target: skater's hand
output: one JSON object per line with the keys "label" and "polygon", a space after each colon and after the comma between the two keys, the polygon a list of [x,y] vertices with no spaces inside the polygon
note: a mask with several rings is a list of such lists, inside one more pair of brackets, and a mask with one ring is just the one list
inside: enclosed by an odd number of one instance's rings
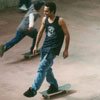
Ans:
{"label": "skater's hand", "polygon": [[64,59],[68,57],[68,51],[65,50],[63,53],[63,57]]}
{"label": "skater's hand", "polygon": [[37,46],[36,48],[35,46],[33,50],[33,55],[36,54],[36,53],[38,50]]}

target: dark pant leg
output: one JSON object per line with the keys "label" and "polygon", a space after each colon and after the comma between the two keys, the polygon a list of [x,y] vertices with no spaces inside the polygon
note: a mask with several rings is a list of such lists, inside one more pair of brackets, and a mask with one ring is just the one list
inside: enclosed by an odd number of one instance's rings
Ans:
{"label": "dark pant leg", "polygon": [[6,49],[4,50],[6,51],[15,45],[25,37],[25,34],[22,33],[18,31],[16,32],[16,36],[11,40],[5,44]]}
{"label": "dark pant leg", "polygon": [[25,0],[19,0],[19,7],[21,7],[24,3],[25,5]]}
{"label": "dark pant leg", "polygon": [[37,29],[34,29],[32,30],[28,32],[27,31],[27,35],[33,39],[32,44],[30,50],[30,52],[33,52],[34,46],[36,41],[37,33],[38,33]]}
{"label": "dark pant leg", "polygon": [[28,9],[29,8],[31,4],[31,0],[25,0],[25,5]]}

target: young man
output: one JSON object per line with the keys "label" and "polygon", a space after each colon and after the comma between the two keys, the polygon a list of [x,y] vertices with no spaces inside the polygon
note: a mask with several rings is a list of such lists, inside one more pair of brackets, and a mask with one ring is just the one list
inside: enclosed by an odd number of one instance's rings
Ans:
{"label": "young man", "polygon": [[63,53],[63,57],[65,58],[68,57],[68,50],[70,38],[68,30],[63,18],[60,17],[55,15],[56,11],[56,7],[55,3],[51,2],[47,2],[49,3],[46,3],[44,7],[44,11],[45,17],[43,18],[41,26],[37,36],[36,42],[33,52],[34,54],[38,48],[38,46],[44,31],[45,30],[46,35],[45,40],[41,49],[41,58],[40,63],[38,67],[38,72],[37,70],[36,76],[34,80],[34,82],[30,88],[24,93],[24,96],[28,97],[32,97],[36,95],[37,94],[37,90],[39,89],[43,82],[45,77],[46,77],[47,82],[51,85],[47,91],[48,93],[52,93],[58,91],[58,85],[57,81],[54,76],[52,69],[53,61],[57,54],[58,55],[59,55],[63,42],[64,39],[65,41],[65,48]]}
{"label": "young man", "polygon": [[26,36],[28,36],[32,38],[33,40],[32,47],[31,45],[30,52],[28,53],[32,54],[36,39],[37,35],[37,33],[38,33],[36,28],[34,26],[35,22],[40,16],[41,10],[40,12],[41,7],[45,4],[44,3],[43,1],[38,1],[34,2],[34,4],[32,4],[29,10],[25,16],[24,17],[17,29],[16,34],[16,36],[12,39],[6,43],[2,45],[0,45],[0,56],[2,57],[5,52],[7,51],[19,42]]}

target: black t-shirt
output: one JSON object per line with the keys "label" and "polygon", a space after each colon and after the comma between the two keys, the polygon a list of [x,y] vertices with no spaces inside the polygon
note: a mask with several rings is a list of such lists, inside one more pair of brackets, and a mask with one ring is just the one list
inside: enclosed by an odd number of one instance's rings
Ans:
{"label": "black t-shirt", "polygon": [[49,23],[48,20],[48,18],[46,18],[45,23],[45,27],[46,31],[45,29],[46,35],[46,37],[43,44],[43,48],[42,46],[43,49],[49,48],[51,48],[49,49],[53,51],[55,55],[59,55],[62,45],[64,38],[64,34],[62,29],[58,22],[59,18],[59,16],[56,16],[56,17],[53,23]]}

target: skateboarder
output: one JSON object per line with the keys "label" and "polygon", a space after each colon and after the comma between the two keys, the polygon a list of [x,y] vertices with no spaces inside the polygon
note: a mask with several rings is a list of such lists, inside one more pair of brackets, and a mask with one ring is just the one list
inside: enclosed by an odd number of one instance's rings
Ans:
{"label": "skateboarder", "polygon": [[24,17],[17,29],[16,34],[16,36],[12,39],[6,43],[2,45],[0,45],[0,56],[2,57],[5,52],[7,51],[19,42],[26,36],[28,36],[32,38],[33,40],[32,46],[31,46],[29,54],[30,53],[34,52],[33,51],[34,46],[36,39],[37,33],[38,33],[36,28],[34,26],[35,22],[41,15],[40,14],[42,10],[40,10],[44,4],[44,2],[42,1],[37,1],[35,2],[33,3],[35,4],[32,4],[29,10],[25,16]]}
{"label": "skateboarder", "polygon": [[35,79],[34,80],[33,84],[32,82],[32,87],[28,87],[30,88],[28,90],[24,92],[24,96],[28,97],[32,97],[36,95],[38,90],[42,84],[44,80],[45,76],[47,81],[50,85],[49,90],[48,88],[47,93],[53,93],[58,91],[58,84],[56,78],[55,79],[52,69],[51,65],[52,67],[54,59],[57,56],[55,55],[59,55],[63,42],[64,39],[65,41],[65,48],[63,53],[63,57],[65,58],[68,57],[68,49],[69,45],[70,37],[67,27],[63,18],[55,15],[56,11],[56,4],[53,2],[47,2],[44,7],[44,11],[45,17],[43,17],[42,23],[39,31],[37,37],[35,45],[33,52],[34,53],[38,48],[38,46],[44,31],[45,30],[46,35],[43,45],[41,49],[41,55],[40,64],[39,64]]}

